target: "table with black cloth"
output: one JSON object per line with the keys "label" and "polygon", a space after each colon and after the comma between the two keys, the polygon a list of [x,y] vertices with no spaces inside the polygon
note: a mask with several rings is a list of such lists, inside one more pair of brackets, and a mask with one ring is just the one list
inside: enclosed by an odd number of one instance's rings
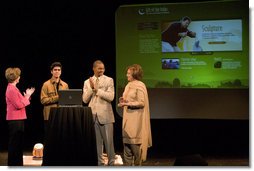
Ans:
{"label": "table with black cloth", "polygon": [[43,161],[42,165],[45,166],[96,166],[98,161],[97,157],[96,140],[93,117],[90,107],[55,107],[50,109],[50,113],[46,137],[44,147]]}

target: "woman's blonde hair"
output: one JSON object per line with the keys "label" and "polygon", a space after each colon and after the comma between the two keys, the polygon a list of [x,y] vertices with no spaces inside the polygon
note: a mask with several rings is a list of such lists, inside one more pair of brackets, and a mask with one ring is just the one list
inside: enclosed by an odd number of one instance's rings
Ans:
{"label": "woman's blonde hair", "polygon": [[7,68],[5,72],[5,76],[7,80],[9,83],[13,83],[21,74],[21,70],[18,68],[17,67],[13,68],[9,67],[11,68]]}
{"label": "woman's blonde hair", "polygon": [[132,65],[127,67],[127,70],[131,70],[132,72],[132,77],[137,80],[141,80],[143,76],[143,72],[142,67],[138,64],[134,64]]}

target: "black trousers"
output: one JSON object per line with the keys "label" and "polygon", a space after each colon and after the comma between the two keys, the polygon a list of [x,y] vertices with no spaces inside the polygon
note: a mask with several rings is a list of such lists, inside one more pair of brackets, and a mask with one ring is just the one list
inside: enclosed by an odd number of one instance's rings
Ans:
{"label": "black trousers", "polygon": [[48,130],[48,124],[49,126],[48,122],[49,124],[48,120],[44,120],[44,132],[43,143],[45,144],[47,134]]}
{"label": "black trousers", "polygon": [[23,150],[24,132],[24,120],[11,120],[13,121],[8,121],[9,134],[8,153],[8,165],[11,166],[23,166]]}

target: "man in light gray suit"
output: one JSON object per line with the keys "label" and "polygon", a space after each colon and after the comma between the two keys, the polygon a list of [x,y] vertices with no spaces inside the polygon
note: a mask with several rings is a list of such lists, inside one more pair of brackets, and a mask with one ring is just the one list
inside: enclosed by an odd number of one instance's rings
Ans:
{"label": "man in light gray suit", "polygon": [[89,103],[88,107],[91,107],[95,124],[96,141],[97,145],[98,161],[98,165],[104,165],[103,158],[103,145],[105,145],[105,149],[108,157],[108,165],[114,165],[115,155],[113,139],[113,124],[115,121],[111,103],[114,98],[114,84],[113,79],[109,77],[104,75],[105,68],[103,62],[97,59],[93,64],[94,76],[91,77],[84,82],[83,93],[83,103]]}

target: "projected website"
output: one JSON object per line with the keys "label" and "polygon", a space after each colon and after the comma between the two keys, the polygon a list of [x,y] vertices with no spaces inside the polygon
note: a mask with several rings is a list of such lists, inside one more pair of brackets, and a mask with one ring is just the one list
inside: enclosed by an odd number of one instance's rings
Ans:
{"label": "projected website", "polygon": [[[198,4],[171,4],[139,5],[122,6],[117,10],[116,15],[116,81],[118,88],[123,88],[126,84],[126,74],[125,68],[129,65],[136,63],[140,64],[143,68],[144,72],[143,80],[148,88],[248,88],[249,84],[249,44],[248,21],[247,17],[242,14],[244,10],[238,12],[240,13],[229,13],[225,14],[225,9],[229,8],[233,11],[238,7],[231,2],[228,2],[223,9],[220,3]],[[222,8],[215,13],[212,12],[211,4],[215,8]],[[169,36],[178,28],[180,30],[176,36]],[[204,16],[197,13],[201,8],[205,11]],[[187,7],[194,9],[190,11],[182,10]],[[186,25],[184,29],[181,25],[182,21]],[[192,22],[187,23],[186,18]],[[169,28],[175,24],[174,29]],[[177,37],[181,34],[181,38]],[[164,49],[170,49],[174,51]]]}
{"label": "projected website", "polygon": [[[121,6],[117,9],[115,18],[116,30],[116,99],[122,96],[124,88],[128,82],[126,76],[126,67],[133,64],[139,64],[142,66],[144,73],[142,80],[147,87],[150,98],[151,118],[210,118],[214,119],[241,118],[246,115],[238,115],[243,111],[239,105],[244,105],[246,97],[238,93],[249,89],[249,12],[247,3],[235,0],[230,1],[211,1],[203,3],[168,3],[129,5],[125,5]],[[219,104],[224,104],[225,108],[221,109]],[[230,95],[225,96],[224,93],[230,91]],[[117,107],[117,112],[121,115],[121,110]],[[219,97],[212,100],[214,94]]]}
{"label": "projected website", "polygon": [[[242,50],[242,21],[238,19],[239,20],[219,20],[197,21],[193,21],[188,25],[188,29],[185,30],[181,29],[181,22],[166,22],[162,23],[162,52],[184,52],[215,51],[238,51]],[[188,32],[196,35],[194,36],[189,36]],[[182,34],[185,36],[178,36]],[[179,50],[173,50],[177,48]],[[177,36],[178,38],[174,38]]]}

